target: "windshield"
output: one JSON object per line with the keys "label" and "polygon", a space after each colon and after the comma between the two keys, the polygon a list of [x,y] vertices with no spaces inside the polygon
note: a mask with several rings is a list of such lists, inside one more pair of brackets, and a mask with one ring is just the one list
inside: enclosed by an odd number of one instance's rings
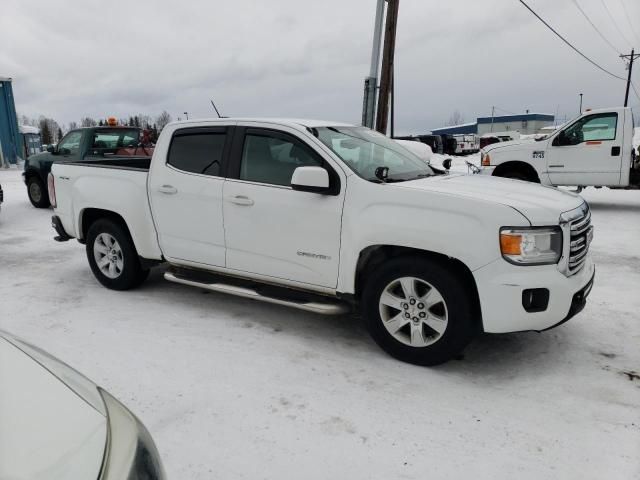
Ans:
{"label": "windshield", "polygon": [[[433,171],[425,162],[393,140],[377,132],[364,127],[321,127],[312,129],[317,138],[343,160],[356,174],[365,179],[373,182],[390,181],[404,181],[434,175]],[[376,171],[380,172],[387,167],[386,176],[376,175]]]}

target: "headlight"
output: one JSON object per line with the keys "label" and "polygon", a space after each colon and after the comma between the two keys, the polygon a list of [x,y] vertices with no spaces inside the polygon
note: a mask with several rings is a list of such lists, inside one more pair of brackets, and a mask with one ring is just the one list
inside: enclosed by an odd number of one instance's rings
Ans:
{"label": "headlight", "polygon": [[534,227],[530,228],[502,228],[500,232],[500,246],[502,255],[508,262],[519,265],[545,265],[558,263],[562,253],[562,230],[558,227]]}

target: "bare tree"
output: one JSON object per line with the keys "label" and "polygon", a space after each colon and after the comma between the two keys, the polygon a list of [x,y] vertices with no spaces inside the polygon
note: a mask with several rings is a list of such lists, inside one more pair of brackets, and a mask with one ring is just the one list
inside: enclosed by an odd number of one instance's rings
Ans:
{"label": "bare tree", "polygon": [[77,122],[73,121],[69,123],[69,130],[74,130],[78,128],[78,126]]}
{"label": "bare tree", "polygon": [[448,121],[448,125],[459,125],[464,123],[464,118],[460,111],[456,109],[450,116]]}
{"label": "bare tree", "polygon": [[165,110],[156,118],[156,125],[159,133],[160,132],[161,132],[164,127],[173,120],[170,114]]}
{"label": "bare tree", "polygon": [[93,118],[89,117],[85,117],[81,119],[80,124],[81,127],[90,127],[97,126],[97,122]]}

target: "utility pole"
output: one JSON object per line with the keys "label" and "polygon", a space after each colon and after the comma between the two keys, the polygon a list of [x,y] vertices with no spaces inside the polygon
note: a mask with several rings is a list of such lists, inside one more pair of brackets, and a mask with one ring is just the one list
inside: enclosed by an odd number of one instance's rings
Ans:
{"label": "utility pole", "polygon": [[393,66],[394,62],[395,45],[399,4],[399,0],[387,0],[387,11],[383,52],[383,57],[381,71],[381,79],[378,100],[378,107],[376,123],[376,130],[382,134],[386,134],[389,114],[389,99],[391,87]]}
{"label": "utility pole", "polygon": [[380,52],[382,40],[384,17],[385,0],[377,0],[377,4],[374,29],[371,63],[369,76],[365,79],[362,121],[363,126],[370,128],[374,128],[375,118],[378,75],[380,64]]}
{"label": "utility pole", "polygon": [[189,119],[188,114],[188,112],[184,111],[186,112],[183,112],[186,117],[187,121]]}
{"label": "utility pole", "polygon": [[624,105],[626,108],[628,105],[628,100],[630,87],[631,83],[633,63],[635,59],[640,58],[640,54],[635,54],[633,48],[630,55],[620,55],[621,58],[629,60],[628,73]]}
{"label": "utility pole", "polygon": [[579,94],[580,98],[579,112],[580,116],[582,113],[583,97],[583,93],[581,93]]}
{"label": "utility pole", "polygon": [[489,131],[493,132],[494,124],[494,118],[495,110],[495,106],[492,106],[491,121],[491,130]]}

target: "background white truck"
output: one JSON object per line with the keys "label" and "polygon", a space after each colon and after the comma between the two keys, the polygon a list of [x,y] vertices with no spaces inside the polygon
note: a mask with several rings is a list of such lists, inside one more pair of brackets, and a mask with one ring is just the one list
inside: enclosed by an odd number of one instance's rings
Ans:
{"label": "background white truck", "polygon": [[612,188],[635,189],[640,188],[640,164],[633,146],[634,128],[632,110],[628,108],[605,109],[588,111],[551,134],[538,140],[529,139],[489,145],[481,151],[481,174],[512,178],[556,186],[606,186]]}
{"label": "background white truck", "polygon": [[434,175],[434,171],[423,161],[391,139],[363,127],[303,120],[224,119],[173,123],[163,129],[151,161],[125,159],[54,164],[49,183],[57,240],[76,238],[85,245],[88,261],[97,279],[108,288],[124,290],[141,284],[153,264],[167,262],[166,280],[325,314],[339,314],[354,308],[362,313],[372,337],[386,352],[405,361],[425,365],[439,364],[457,355],[478,332],[505,332],[548,329],[570,318],[583,308],[594,279],[594,266],[588,254],[592,231],[588,206],[578,195],[509,180],[460,175]]}

